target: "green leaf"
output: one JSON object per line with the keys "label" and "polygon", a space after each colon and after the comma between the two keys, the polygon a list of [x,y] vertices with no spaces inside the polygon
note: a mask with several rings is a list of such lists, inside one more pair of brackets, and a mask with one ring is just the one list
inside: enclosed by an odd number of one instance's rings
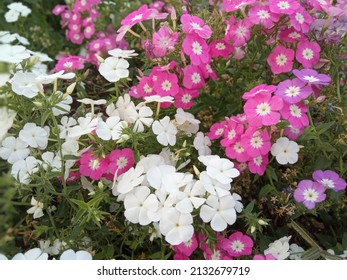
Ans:
{"label": "green leaf", "polygon": [[317,126],[316,127],[317,134],[320,135],[324,133],[328,130],[333,126],[335,122],[327,122],[329,123],[324,123]]}
{"label": "green leaf", "polygon": [[259,198],[263,198],[264,197],[268,194],[276,191],[276,189],[273,185],[269,184],[268,184],[264,186],[263,186],[260,191],[259,194]]}
{"label": "green leaf", "polygon": [[314,248],[311,248],[307,250],[303,253],[302,254],[300,258],[303,260],[315,260],[319,259],[320,255],[321,257],[320,250],[320,249],[316,247],[312,247]]}
{"label": "green leaf", "polygon": [[275,181],[278,182],[278,177],[274,169],[274,168],[269,165],[268,165],[266,169],[266,173],[268,177],[269,177]]}
{"label": "green leaf", "polygon": [[244,213],[248,214],[246,213],[251,213],[253,210],[255,205],[255,201],[254,200],[250,202],[244,210]]}

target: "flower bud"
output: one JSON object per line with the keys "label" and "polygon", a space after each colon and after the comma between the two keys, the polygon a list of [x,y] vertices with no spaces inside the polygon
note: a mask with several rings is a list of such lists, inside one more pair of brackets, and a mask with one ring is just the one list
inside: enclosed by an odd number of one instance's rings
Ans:
{"label": "flower bud", "polygon": [[252,233],[254,233],[256,229],[256,227],[255,226],[251,226],[250,231]]}
{"label": "flower bud", "polygon": [[74,83],[73,83],[67,87],[66,94],[70,95],[73,91],[75,89],[76,83],[75,81]]}
{"label": "flower bud", "polygon": [[265,221],[261,219],[259,219],[258,222],[259,225],[267,225],[269,224]]}

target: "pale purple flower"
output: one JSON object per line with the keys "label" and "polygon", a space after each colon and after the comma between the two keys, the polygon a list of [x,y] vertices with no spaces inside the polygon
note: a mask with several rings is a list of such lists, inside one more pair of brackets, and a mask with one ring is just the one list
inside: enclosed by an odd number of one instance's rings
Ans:
{"label": "pale purple flower", "polygon": [[328,189],[332,189],[337,192],[337,191],[344,190],[346,187],[346,181],[339,176],[336,172],[329,170],[324,171],[320,170],[316,170],[313,174],[312,176],[314,180],[324,186],[324,187]]}
{"label": "pale purple flower", "polygon": [[288,79],[279,83],[276,90],[275,94],[283,98],[283,100],[291,104],[293,104],[299,102],[303,99],[307,98],[312,92],[312,88],[309,86],[303,81],[295,77],[292,81]]}
{"label": "pale purple flower", "polygon": [[298,185],[297,189],[294,192],[294,199],[298,202],[300,202],[304,204],[310,210],[314,208],[316,203],[324,201],[326,197],[325,191],[325,187],[319,183],[309,180],[302,180]]}
{"label": "pale purple flower", "polygon": [[293,70],[293,74],[298,78],[303,81],[309,84],[320,85],[329,85],[331,79],[328,75],[322,74],[320,74],[316,71],[312,69],[310,69],[304,68],[306,69],[299,70],[297,69]]}

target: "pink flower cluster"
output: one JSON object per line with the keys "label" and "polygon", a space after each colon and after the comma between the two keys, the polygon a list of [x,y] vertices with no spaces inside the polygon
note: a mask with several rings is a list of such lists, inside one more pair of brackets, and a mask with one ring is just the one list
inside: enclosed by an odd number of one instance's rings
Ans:
{"label": "pink flower cluster", "polygon": [[217,242],[212,249],[206,242],[206,238],[203,233],[199,233],[198,240],[194,234],[192,239],[187,242],[174,246],[173,248],[175,252],[174,259],[177,260],[189,260],[189,258],[194,252],[198,247],[203,251],[204,258],[207,260],[230,260],[233,258],[244,256],[252,255],[252,249],[254,244],[252,240],[249,236],[245,235],[241,232],[235,232],[227,238],[216,232],[216,236]]}
{"label": "pink flower cluster", "polygon": [[115,177],[116,177],[124,173],[134,166],[134,158],[133,151],[129,148],[120,149],[114,150],[110,153],[104,157],[98,155],[94,151],[90,149],[82,154],[79,161],[75,164],[79,165],[79,172],[70,173],[69,178],[66,182],[71,182],[76,180],[82,175],[90,178],[93,180],[99,180],[103,177],[109,180],[113,181]]}
{"label": "pink flower cluster", "polygon": [[53,14],[60,15],[63,22],[63,26],[67,28],[66,32],[66,36],[68,40],[75,44],[82,44],[85,38],[89,39],[93,36],[95,32],[95,28],[94,21],[99,16],[99,12],[93,6],[100,4],[102,0],[76,0],[71,10],[70,11],[67,5],[57,5],[53,10]]}

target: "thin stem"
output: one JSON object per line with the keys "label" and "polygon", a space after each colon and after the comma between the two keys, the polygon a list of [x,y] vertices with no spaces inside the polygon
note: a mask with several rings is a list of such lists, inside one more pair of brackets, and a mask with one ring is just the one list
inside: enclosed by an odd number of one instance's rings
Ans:
{"label": "thin stem", "polygon": [[141,36],[137,33],[131,29],[127,30],[133,35],[138,38],[141,38]]}

